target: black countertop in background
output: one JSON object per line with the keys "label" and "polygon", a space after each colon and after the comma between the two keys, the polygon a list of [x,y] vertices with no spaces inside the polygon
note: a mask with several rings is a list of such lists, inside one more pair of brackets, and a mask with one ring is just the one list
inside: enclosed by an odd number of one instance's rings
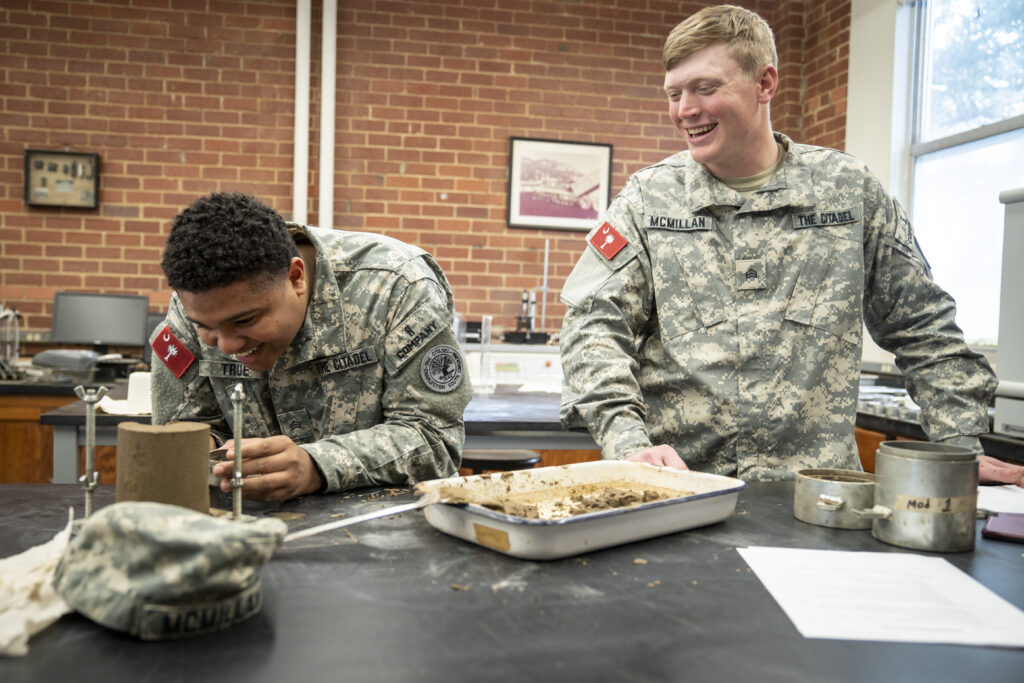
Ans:
{"label": "black countertop in background", "polygon": [[[33,382],[4,380],[0,382],[0,395],[26,396],[33,395],[75,396],[74,389],[76,385],[71,383],[39,383]],[[87,386],[99,386],[97,384]]]}

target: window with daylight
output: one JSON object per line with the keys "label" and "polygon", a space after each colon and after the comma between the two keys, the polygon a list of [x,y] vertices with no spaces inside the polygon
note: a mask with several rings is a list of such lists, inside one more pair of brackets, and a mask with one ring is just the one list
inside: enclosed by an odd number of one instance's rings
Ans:
{"label": "window with daylight", "polygon": [[957,319],[971,346],[993,346],[997,343],[1004,205],[999,202],[999,192],[1024,187],[1024,3],[1019,0],[923,0],[915,3],[915,85],[913,94],[911,143],[909,147],[911,188],[909,207],[917,238],[937,281],[957,300]]}

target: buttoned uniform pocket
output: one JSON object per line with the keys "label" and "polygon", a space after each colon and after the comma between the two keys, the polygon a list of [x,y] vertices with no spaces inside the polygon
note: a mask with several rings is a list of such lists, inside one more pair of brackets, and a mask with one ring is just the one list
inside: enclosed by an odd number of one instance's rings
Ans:
{"label": "buttoned uniform pocket", "polygon": [[864,258],[863,245],[863,222],[858,220],[841,226],[822,227],[800,231],[798,240],[803,243],[802,248],[796,249],[802,264],[784,316],[786,320],[826,331],[848,344],[860,345],[863,334]]}
{"label": "buttoned uniform pocket", "polygon": [[648,230],[648,237],[654,285],[654,300],[663,341],[683,339],[697,330],[708,327],[724,320],[721,303],[708,267],[708,258],[698,243],[698,238],[691,233],[671,230]]}
{"label": "buttoned uniform pocket", "polygon": [[322,426],[318,430],[320,439],[371,427],[383,421],[380,397],[381,393],[379,383],[372,369],[360,369],[343,374],[322,378],[323,387],[329,403],[324,409]]}
{"label": "buttoned uniform pocket", "polygon": [[357,401],[362,389],[360,380],[352,377],[338,377],[330,381],[331,387],[329,391],[330,401],[330,409],[326,416],[325,425],[321,428],[322,438],[336,434],[344,434],[355,430],[357,410]]}
{"label": "buttoned uniform pocket", "polygon": [[348,396],[355,403],[354,424],[355,429],[366,429],[383,422],[382,401],[384,387],[383,382],[384,376],[383,367],[380,363],[359,368],[351,372],[349,377],[355,384],[349,384],[345,391],[353,392]]}

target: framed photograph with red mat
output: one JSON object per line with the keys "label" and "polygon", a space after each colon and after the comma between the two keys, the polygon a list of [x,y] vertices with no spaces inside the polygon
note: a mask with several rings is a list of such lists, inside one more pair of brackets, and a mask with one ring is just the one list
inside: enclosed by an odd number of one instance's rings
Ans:
{"label": "framed photograph with red mat", "polygon": [[601,222],[610,201],[611,189],[612,144],[511,137],[509,151],[508,226],[520,228],[550,228],[572,230],[590,230]]}

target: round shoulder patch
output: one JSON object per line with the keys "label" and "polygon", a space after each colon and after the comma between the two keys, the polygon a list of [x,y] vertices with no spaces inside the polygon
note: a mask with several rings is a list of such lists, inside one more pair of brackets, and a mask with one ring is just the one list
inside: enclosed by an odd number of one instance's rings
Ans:
{"label": "round shoulder patch", "polygon": [[432,390],[439,393],[448,393],[456,389],[461,383],[464,372],[464,365],[461,353],[453,347],[448,345],[438,345],[427,350],[423,355],[420,368],[421,376],[425,384]]}

